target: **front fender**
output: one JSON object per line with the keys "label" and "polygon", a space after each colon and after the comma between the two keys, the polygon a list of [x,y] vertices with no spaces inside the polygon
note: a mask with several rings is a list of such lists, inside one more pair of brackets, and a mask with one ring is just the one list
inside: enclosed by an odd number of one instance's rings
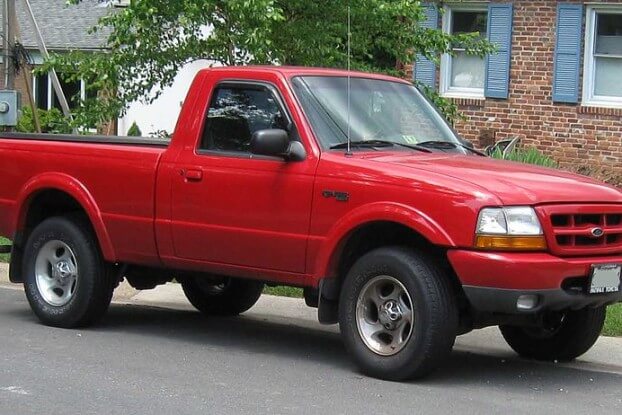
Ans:
{"label": "front fender", "polygon": [[114,262],[116,258],[115,252],[102,218],[101,213],[96,202],[86,187],[75,178],[66,174],[53,172],[39,175],[32,178],[24,185],[20,192],[16,201],[16,205],[15,214],[13,220],[13,229],[19,232],[24,229],[27,216],[31,203],[38,193],[47,190],[55,190],[64,192],[76,200],[86,213],[95,231],[104,259],[110,262]]}
{"label": "front fender", "polygon": [[335,277],[334,272],[342,249],[349,236],[360,227],[373,222],[393,222],[408,227],[434,245],[452,247],[457,246],[448,233],[437,223],[426,214],[408,205],[390,202],[378,202],[361,206],[351,211],[345,216],[338,220],[331,229],[323,243],[316,261],[317,278]]}

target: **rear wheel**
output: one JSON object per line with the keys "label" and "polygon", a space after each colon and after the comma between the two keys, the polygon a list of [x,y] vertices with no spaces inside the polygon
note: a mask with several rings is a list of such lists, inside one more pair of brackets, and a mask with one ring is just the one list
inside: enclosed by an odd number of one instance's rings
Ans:
{"label": "rear wheel", "polygon": [[218,278],[206,277],[198,277],[184,278],[181,283],[183,290],[187,298],[194,307],[206,315],[232,316],[240,314],[248,310],[257,302],[260,297],[264,287],[264,283],[251,280],[247,280],[224,277]]}
{"label": "rear wheel", "polygon": [[451,352],[457,332],[458,314],[453,294],[447,277],[436,264],[422,254],[400,247],[380,248],[367,254],[358,260],[348,274],[342,288],[339,309],[339,320],[341,332],[347,349],[364,373],[378,378],[397,381],[421,377],[436,369]]}
{"label": "rear wheel", "polygon": [[111,267],[103,261],[96,239],[87,221],[79,217],[54,217],[44,221],[35,228],[26,242],[24,254],[24,285],[27,298],[33,311],[43,323],[52,326],[70,328],[90,325],[102,318],[109,306],[116,283]]}
{"label": "rear wheel", "polygon": [[563,312],[550,312],[543,316],[543,323],[541,327],[534,327],[500,326],[501,333],[511,348],[523,357],[548,361],[568,361],[572,360],[588,351],[596,342],[602,330],[606,314],[606,307],[599,307]]}

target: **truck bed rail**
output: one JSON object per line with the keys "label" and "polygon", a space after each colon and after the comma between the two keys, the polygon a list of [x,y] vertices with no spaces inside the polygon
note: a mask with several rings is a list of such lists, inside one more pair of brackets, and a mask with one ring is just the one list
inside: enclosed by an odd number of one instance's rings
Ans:
{"label": "truck bed rail", "polygon": [[44,141],[51,141],[81,143],[106,144],[144,146],[169,147],[170,139],[147,137],[108,136],[100,135],[86,135],[64,134],[47,134],[25,133],[16,133],[6,132],[0,134],[0,139],[21,140]]}

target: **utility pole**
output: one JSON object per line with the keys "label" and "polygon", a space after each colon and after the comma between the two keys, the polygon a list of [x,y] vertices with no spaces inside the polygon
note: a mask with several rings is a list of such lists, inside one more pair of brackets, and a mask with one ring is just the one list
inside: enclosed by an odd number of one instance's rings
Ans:
{"label": "utility pole", "polygon": [[[11,127],[16,125],[19,105],[19,100],[17,92],[15,90],[15,77],[16,73],[13,61],[13,50],[17,36],[16,0],[3,0],[3,17],[4,37],[3,42],[4,48],[3,52],[5,76],[4,83],[4,90],[0,92],[0,126],[7,126]],[[43,38],[29,2],[28,0],[22,0],[25,10],[34,30],[39,49],[44,58],[47,59],[49,55]],[[55,92],[63,112],[66,117],[71,120],[72,118],[66,97],[63,91],[57,75],[53,68],[49,74]],[[40,130],[30,84],[29,74],[24,74],[30,102],[33,109],[33,114],[37,130]]]}
{"label": "utility pole", "polygon": [[16,17],[15,0],[4,0],[3,21],[4,28],[3,51],[4,66],[5,76],[4,89],[13,90],[15,87],[15,69],[12,60],[12,50],[15,43],[15,31]]}
{"label": "utility pole", "polygon": [[0,92],[0,127],[11,131],[17,124],[19,113],[19,95],[15,90],[15,67],[13,59],[13,51],[15,43],[15,26],[17,22],[15,15],[15,0],[3,0],[3,55],[4,77],[4,87]]}

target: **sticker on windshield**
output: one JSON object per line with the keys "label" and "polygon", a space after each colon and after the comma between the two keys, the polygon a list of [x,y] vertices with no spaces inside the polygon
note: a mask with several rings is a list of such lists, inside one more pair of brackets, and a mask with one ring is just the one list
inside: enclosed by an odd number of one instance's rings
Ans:
{"label": "sticker on windshield", "polygon": [[416,136],[408,135],[402,135],[402,139],[408,144],[418,144],[418,140]]}

